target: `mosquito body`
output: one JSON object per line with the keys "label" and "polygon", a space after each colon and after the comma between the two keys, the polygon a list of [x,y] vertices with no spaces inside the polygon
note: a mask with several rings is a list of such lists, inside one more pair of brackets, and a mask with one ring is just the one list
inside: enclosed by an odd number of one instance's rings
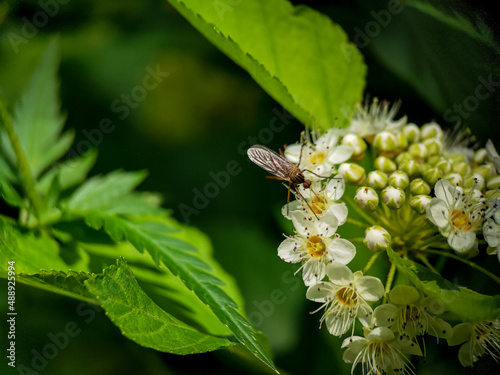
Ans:
{"label": "mosquito body", "polygon": [[301,170],[299,167],[302,155],[302,148],[300,155],[298,164],[296,165],[292,163],[276,152],[262,145],[254,145],[247,150],[247,154],[250,160],[258,166],[270,173],[274,176],[267,176],[267,178],[272,178],[288,182],[287,211],[290,197],[290,188],[293,186],[298,195],[304,200],[310,208],[309,204],[299,191],[297,187],[301,183],[305,189],[309,189],[312,183],[311,180],[305,178],[303,172],[308,170]]}

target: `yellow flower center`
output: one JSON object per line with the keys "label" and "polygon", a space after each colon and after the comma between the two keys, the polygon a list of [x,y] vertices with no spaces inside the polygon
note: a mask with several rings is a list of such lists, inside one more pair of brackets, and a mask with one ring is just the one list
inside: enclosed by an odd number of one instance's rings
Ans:
{"label": "yellow flower center", "polygon": [[323,162],[325,158],[325,156],[323,152],[320,151],[315,153],[309,159],[311,164],[316,165],[314,164],[319,164]]}
{"label": "yellow flower center", "polygon": [[336,294],[338,301],[345,305],[349,307],[354,306],[358,303],[358,297],[357,292],[352,288],[348,287],[344,287],[340,289],[339,289]]}
{"label": "yellow flower center", "polygon": [[461,230],[468,231],[472,229],[473,227],[472,222],[471,222],[468,214],[464,211],[456,209],[454,209],[451,214],[451,219],[452,225],[456,228]]}
{"label": "yellow flower center", "polygon": [[307,249],[309,253],[312,257],[319,258],[323,256],[326,251],[326,246],[321,237],[317,236],[311,236],[308,241],[306,245]]}
{"label": "yellow flower center", "polygon": [[310,205],[313,212],[318,215],[323,213],[323,212],[326,208],[325,201],[323,198],[315,196]]}

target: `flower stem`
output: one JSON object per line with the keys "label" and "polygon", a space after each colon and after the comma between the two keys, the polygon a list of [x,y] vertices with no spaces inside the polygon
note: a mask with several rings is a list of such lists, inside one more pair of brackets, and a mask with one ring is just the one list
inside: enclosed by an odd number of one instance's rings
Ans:
{"label": "flower stem", "polygon": [[13,126],[11,119],[3,102],[0,99],[0,126],[3,126],[6,132],[17,160],[17,164],[26,194],[32,205],[34,214],[38,219],[42,209],[42,201],[35,187],[35,183],[30,170],[29,165]]}
{"label": "flower stem", "polygon": [[488,276],[500,284],[500,278],[489,271],[480,266],[475,263],[460,257],[451,253],[446,252],[438,250],[430,249],[426,249],[425,252],[439,255],[451,258],[459,261],[479,271]]}
{"label": "flower stem", "polygon": [[395,263],[391,263],[391,265],[388,276],[386,281],[384,298],[383,299],[383,303],[386,303],[388,294],[390,292],[394,278],[396,270],[396,267]]}
{"label": "flower stem", "polygon": [[418,254],[417,257],[419,259],[433,272],[437,274],[439,274],[439,273],[429,261],[426,256],[422,254]]}
{"label": "flower stem", "polygon": [[357,226],[364,229],[366,228],[366,224],[363,223],[357,220],[351,218],[347,218],[347,222]]}
{"label": "flower stem", "polygon": [[366,274],[374,263],[378,257],[381,253],[382,252],[377,252],[373,254],[367,263],[362,272],[364,273],[362,274]]}
{"label": "flower stem", "polygon": [[444,237],[440,234],[437,234],[421,242],[415,244],[411,246],[412,249],[421,250],[421,248],[422,248],[431,244],[437,240],[442,240],[443,238]]}

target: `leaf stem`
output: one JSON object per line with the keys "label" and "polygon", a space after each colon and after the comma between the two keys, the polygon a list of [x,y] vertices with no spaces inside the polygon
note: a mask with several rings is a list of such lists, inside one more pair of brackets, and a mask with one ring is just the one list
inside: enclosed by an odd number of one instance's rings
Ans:
{"label": "leaf stem", "polygon": [[425,252],[439,255],[451,258],[461,262],[479,271],[488,276],[500,284],[500,277],[497,276],[477,264],[466,259],[464,259],[454,254],[438,250],[430,249],[426,249]]}
{"label": "leaf stem", "polygon": [[386,282],[385,289],[384,297],[383,299],[383,303],[386,303],[388,294],[390,292],[394,278],[396,270],[396,266],[395,263],[391,263],[391,265]]}
{"label": "leaf stem", "polygon": [[374,263],[378,257],[381,253],[382,252],[377,252],[373,254],[367,263],[362,272],[364,273],[362,274],[366,274]]}
{"label": "leaf stem", "polygon": [[34,180],[30,170],[29,165],[13,126],[11,119],[3,102],[0,99],[0,124],[5,130],[10,141],[13,150],[17,160],[17,165],[19,169],[20,175],[23,182],[25,191],[28,198],[32,204],[34,214],[38,219],[42,209],[42,201],[36,189]]}

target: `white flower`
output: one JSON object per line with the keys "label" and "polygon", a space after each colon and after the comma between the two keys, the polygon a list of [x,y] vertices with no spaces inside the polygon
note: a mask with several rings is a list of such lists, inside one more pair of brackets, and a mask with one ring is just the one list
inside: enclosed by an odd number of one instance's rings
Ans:
{"label": "white flower", "polygon": [[491,140],[487,140],[489,141],[486,144],[486,150],[488,157],[490,160],[494,165],[497,172],[498,173],[500,173],[500,156],[496,150]]}
{"label": "white flower", "polygon": [[389,299],[390,303],[380,305],[374,311],[374,317],[376,325],[387,327],[398,333],[400,337],[405,337],[412,340],[427,333],[440,338],[447,338],[451,332],[451,328],[450,324],[440,318],[434,317],[431,313],[436,314],[440,314],[444,312],[444,305],[437,301],[428,297],[422,298],[416,288],[404,285],[400,285],[393,288],[389,294]]}
{"label": "white flower", "polygon": [[278,248],[278,256],[287,262],[294,263],[302,262],[303,264],[297,272],[303,269],[302,274],[305,285],[309,286],[317,283],[323,279],[326,273],[326,268],[327,264],[335,261],[345,264],[349,263],[355,256],[356,250],[352,243],[335,235],[338,223],[337,218],[331,213],[325,214],[319,219],[313,219],[302,211],[295,211],[291,213],[291,218],[298,235],[291,236],[283,241]]}
{"label": "white flower", "polygon": [[449,181],[445,179],[440,179],[435,186],[435,196],[427,206],[426,213],[429,220],[438,227],[442,235],[447,238],[448,243],[457,253],[465,253],[477,251],[476,231],[480,228],[486,211],[484,198],[475,196],[473,188],[470,194],[464,195],[460,186],[453,187]]}
{"label": "white flower", "polygon": [[390,131],[396,134],[400,132],[401,128],[405,125],[407,120],[405,116],[394,122],[394,118],[399,108],[401,103],[399,102],[394,103],[390,109],[390,103],[386,101],[379,102],[376,98],[370,105],[366,102],[364,106],[359,105],[352,121],[348,129],[351,132],[361,137],[366,138],[370,143],[375,134],[385,130]]}
{"label": "white flower", "polygon": [[500,262],[500,225],[492,219],[490,218],[485,221],[483,228],[483,234],[488,245],[492,248],[489,252],[489,254],[496,254]]}
{"label": "white flower", "polygon": [[471,366],[484,354],[489,354],[497,363],[500,359],[500,320],[493,321],[485,321],[477,323],[461,323],[454,327],[451,336],[448,340],[449,346],[458,345],[464,343],[459,350],[459,361],[464,367]]}
{"label": "white flower", "polygon": [[312,216],[311,210],[318,218],[331,212],[337,219],[338,225],[342,225],[346,222],[348,211],[346,204],[338,200],[343,196],[345,189],[344,179],[334,178],[325,184],[317,180],[313,182],[311,186],[306,190],[301,184],[298,189],[307,202],[306,204],[302,199],[293,200],[288,206],[282,206],[282,213],[287,219],[291,219],[290,214],[295,211],[301,210]]}
{"label": "white flower", "polygon": [[394,334],[389,328],[383,327],[377,327],[372,330],[365,329],[365,337],[355,336],[344,340],[341,348],[347,348],[343,355],[343,360],[347,363],[353,363],[353,369],[360,363],[363,365],[363,374],[401,374],[412,373],[411,364],[405,354],[422,355],[420,348],[413,343],[407,340],[397,340]]}
{"label": "white flower", "polygon": [[348,331],[357,317],[364,326],[370,326],[372,318],[372,310],[367,302],[374,302],[380,299],[384,293],[384,286],[378,278],[371,276],[364,276],[360,270],[354,273],[346,266],[338,262],[333,262],[327,266],[326,271],[329,281],[325,281],[309,287],[306,296],[310,300],[323,303],[320,309],[325,307],[325,312],[319,323],[326,321],[326,325],[330,333],[335,336],[341,336]]}
{"label": "white flower", "polygon": [[[335,171],[335,166],[349,160],[354,150],[351,146],[339,144],[339,134],[338,129],[331,128],[315,141],[315,133],[312,132],[313,142],[308,142],[304,145],[300,144],[293,144],[287,147],[284,154],[287,159],[292,162],[298,164],[301,152],[302,149],[302,157],[300,161],[300,168],[309,170],[317,175],[327,177],[331,176]],[[304,171],[304,175],[308,178],[314,181],[318,177],[308,171]]]}

